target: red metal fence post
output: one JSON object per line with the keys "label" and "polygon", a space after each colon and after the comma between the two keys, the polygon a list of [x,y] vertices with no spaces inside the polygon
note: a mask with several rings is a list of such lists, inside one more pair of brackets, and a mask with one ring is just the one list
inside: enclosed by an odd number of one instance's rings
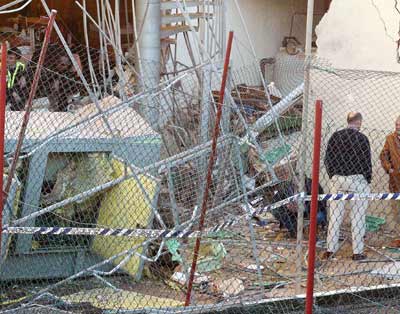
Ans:
{"label": "red metal fence post", "polygon": [[[0,85],[0,186],[3,192],[3,185],[4,163],[4,151],[5,129],[5,119],[6,97],[6,91],[7,87],[6,83],[7,67],[7,46],[5,42],[3,42],[1,48],[1,62]],[[3,200],[3,193],[0,193],[0,251],[1,253],[2,243],[3,219],[3,209],[4,205]]]}
{"label": "red metal fence post", "polygon": [[[231,51],[233,38],[233,33],[234,32],[230,31],[228,41],[223,72],[222,79],[221,88],[219,94],[219,99],[214,130],[213,134],[212,143],[212,147],[209,161],[208,166],[205,189],[203,195],[201,211],[199,222],[199,229],[200,233],[203,230],[207,208],[207,203],[208,199],[209,189],[212,183],[212,173],[217,153],[216,149],[217,147],[217,143],[220,131],[220,124],[222,113],[222,108],[224,101],[226,83],[228,74]],[[185,306],[190,306],[192,288],[197,264],[198,257],[201,241],[201,234],[196,240],[193,257],[188,283],[187,293],[186,295]]]}
{"label": "red metal fence post", "polygon": [[313,310],[313,301],[314,279],[316,248],[317,217],[318,205],[320,158],[321,143],[322,123],[322,100],[316,100],[315,115],[314,139],[313,158],[312,180],[311,203],[310,221],[309,242],[308,265],[306,303],[305,314],[312,314]]}
{"label": "red metal fence post", "polygon": [[18,140],[12,162],[10,168],[7,180],[7,183],[4,190],[5,197],[7,197],[11,187],[12,181],[16,168],[19,156],[25,135],[31,112],[32,108],[32,104],[38,85],[41,71],[47,51],[48,45],[50,41],[51,34],[53,27],[57,11],[53,10],[52,9],[51,14],[46,30],[45,36],[36,70],[34,75],[33,82],[27,102],[25,108],[25,113],[23,119],[22,124],[19,135]]}

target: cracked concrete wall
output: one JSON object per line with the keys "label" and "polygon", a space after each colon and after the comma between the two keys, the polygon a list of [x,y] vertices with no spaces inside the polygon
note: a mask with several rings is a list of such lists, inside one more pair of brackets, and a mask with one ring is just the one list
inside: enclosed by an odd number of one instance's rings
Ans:
{"label": "cracked concrete wall", "polygon": [[319,57],[328,59],[332,63],[334,67],[345,68],[377,70],[384,71],[400,71],[400,65],[396,59],[396,52],[399,28],[400,13],[395,10],[395,0],[333,0],[328,12],[322,19],[316,28],[318,52]]}
{"label": "cracked concrete wall", "polygon": [[[397,61],[396,53],[400,18],[400,13],[395,10],[395,0],[333,0],[329,9],[316,28],[319,64],[340,69],[349,69],[400,72],[400,65]],[[316,97],[325,98],[327,114],[337,123],[344,124],[347,111],[361,110],[365,117],[365,127],[389,132],[393,129],[395,119],[400,113],[400,76],[384,74],[372,76],[358,73],[359,78],[355,79],[354,72],[350,78],[348,73],[342,73],[342,78],[339,82],[337,78],[326,73],[319,73],[317,77],[311,77],[315,80],[313,89],[313,93]],[[334,85],[342,89],[331,90]]]}

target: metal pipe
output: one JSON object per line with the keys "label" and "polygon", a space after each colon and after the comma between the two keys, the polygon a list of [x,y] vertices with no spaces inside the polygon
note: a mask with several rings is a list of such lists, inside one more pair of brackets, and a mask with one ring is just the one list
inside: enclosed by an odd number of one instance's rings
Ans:
{"label": "metal pipe", "polygon": [[[310,61],[312,41],[314,4],[314,0],[308,0],[306,34],[306,44],[305,48],[306,58],[305,62],[304,85],[303,101],[302,124],[301,154],[299,160],[299,191],[302,192],[305,190],[305,177],[308,155],[307,157],[308,123],[308,106],[310,87]],[[299,206],[297,222],[297,237],[296,260],[296,272],[299,279],[302,272],[302,267],[301,263],[302,257],[303,228],[304,224],[304,209],[305,207],[304,200],[299,200]],[[296,281],[296,294],[300,293],[301,289],[301,284],[299,280]]]}
{"label": "metal pipe", "polygon": [[160,0],[136,0],[136,10],[137,24],[141,26],[139,41],[139,48],[141,59],[147,63],[141,74],[145,81],[145,85],[155,86],[159,84],[160,74],[161,46],[160,42],[161,36],[161,5]]}
{"label": "metal pipe", "polygon": [[17,0],[13,1],[0,7],[0,11],[2,11],[6,9],[16,5],[22,2],[27,1],[25,0]]}
{"label": "metal pipe", "polygon": [[40,77],[41,72],[46,54],[52,31],[57,11],[53,10],[51,12],[49,21],[47,26],[43,44],[42,47],[32,85],[30,92],[29,97],[25,106],[25,112],[22,123],[16,147],[12,162],[10,167],[9,174],[7,178],[7,182],[4,191],[4,193],[7,197],[9,193],[14,175],[16,170],[17,164],[21,150],[29,120],[32,109],[33,99],[35,97]]}
{"label": "metal pipe", "polygon": [[314,0],[308,0],[307,12],[306,31],[306,39],[305,52],[307,57],[311,54],[312,44],[313,27],[314,7]]}
{"label": "metal pipe", "polygon": [[[233,31],[230,31],[228,41],[224,67],[221,86],[217,112],[212,143],[212,148],[209,161],[205,188],[202,201],[202,207],[199,222],[199,226],[200,234],[202,230],[203,230],[207,208],[209,189],[212,183],[212,173],[217,155],[217,145],[218,139],[220,132],[220,123],[222,116],[222,107],[224,102],[225,90],[227,79],[228,74],[231,51],[233,39]],[[186,295],[185,306],[190,306],[192,288],[196,269],[198,256],[200,248],[201,241],[201,237],[198,237],[196,240],[194,251],[192,264],[189,277],[187,294]]]}
{"label": "metal pipe", "polygon": [[[88,28],[87,17],[84,13],[83,16],[83,21],[84,37],[86,46],[86,50],[88,61],[88,63],[90,74],[92,84],[97,92],[97,88],[99,93],[101,94],[101,89],[97,80],[92,61],[90,48],[89,43],[89,35]],[[86,0],[83,0],[83,5],[86,10]]]}
{"label": "metal pipe", "polygon": [[314,140],[313,162],[312,179],[311,205],[310,220],[309,243],[308,266],[307,282],[306,301],[306,314],[313,314],[314,273],[315,269],[316,243],[317,220],[318,204],[319,181],[320,161],[321,142],[322,126],[322,103],[321,99],[316,101],[315,117]]}
{"label": "metal pipe", "polygon": [[[3,42],[1,48],[2,49],[1,54],[1,62],[0,85],[0,187],[3,188],[4,163],[4,149],[5,127],[5,118],[6,98],[7,82],[6,84],[7,68],[7,46],[6,42]],[[3,217],[3,210],[4,206],[3,197],[3,193],[0,193],[0,255],[1,257],[2,243]]]}
{"label": "metal pipe", "polygon": [[[140,70],[143,72],[139,72],[142,79],[140,88],[144,89],[153,87],[158,85],[160,81],[161,63],[160,65],[161,55],[161,0],[137,0],[136,3],[137,24],[142,26],[138,40],[139,40],[139,51],[142,59],[137,63],[140,63]],[[150,98],[141,109],[146,118],[152,126],[157,126],[159,121],[159,108],[150,106]]]}
{"label": "metal pipe", "polygon": [[9,9],[11,10],[4,11],[4,9],[8,7],[13,6],[26,0],[18,0],[11,3],[5,5],[0,8],[0,14],[10,14],[15,13],[22,10],[28,6],[32,1],[33,0],[28,0],[20,7],[13,9]]}
{"label": "metal pipe", "polygon": [[288,95],[277,104],[274,106],[265,114],[256,121],[253,127],[256,132],[260,133],[264,130],[269,126],[273,124],[281,114],[295,104],[299,100],[303,93],[304,87],[304,83],[302,83],[296,88]]}

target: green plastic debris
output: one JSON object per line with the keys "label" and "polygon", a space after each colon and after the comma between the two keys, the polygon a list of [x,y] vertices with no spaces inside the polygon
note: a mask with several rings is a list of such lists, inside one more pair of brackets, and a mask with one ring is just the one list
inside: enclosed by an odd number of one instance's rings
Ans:
{"label": "green plastic debris", "polygon": [[267,161],[269,164],[273,165],[275,164],[290,153],[291,147],[291,146],[287,144],[283,144],[285,145],[280,146],[275,149],[267,151],[264,155],[263,158],[263,160]]}
{"label": "green plastic debris", "polygon": [[[197,266],[197,271],[200,273],[204,273],[209,272],[220,269],[222,266],[222,261],[225,257],[227,254],[225,248],[222,243],[214,242],[210,243],[211,249],[211,255],[206,256],[199,259]],[[202,253],[202,250],[200,250],[200,253]]]}
{"label": "green plastic debris", "polygon": [[385,251],[386,250],[393,253],[400,253],[400,248],[385,247]]}
{"label": "green plastic debris", "polygon": [[380,226],[384,225],[386,222],[384,218],[377,217],[373,216],[368,216],[367,214],[366,219],[366,225],[367,231],[372,232],[377,232],[380,228]]}
{"label": "green plastic debris", "polygon": [[294,131],[298,130],[299,132],[301,129],[302,121],[302,117],[300,116],[283,116],[279,117],[278,121],[279,131],[277,128],[275,123],[267,127],[263,132],[269,136],[271,138],[276,136],[280,133],[282,133],[286,134],[287,132]]}
{"label": "green plastic debris", "polygon": [[[199,253],[199,258],[197,263],[196,272],[201,273],[211,272],[220,269],[222,266],[222,262],[225,257],[227,253],[223,244],[216,241],[212,241],[201,245]],[[183,264],[183,260],[182,255],[178,252],[181,250],[181,246],[178,240],[174,239],[166,241],[166,246],[168,250],[172,256],[172,260]],[[193,247],[191,244],[188,249],[192,255],[193,253]]]}
{"label": "green plastic debris", "polygon": [[166,242],[166,246],[169,252],[171,253],[172,257],[172,261],[176,261],[180,263],[181,265],[183,262],[183,260],[181,256],[178,251],[180,247],[180,243],[175,239],[171,239]]}

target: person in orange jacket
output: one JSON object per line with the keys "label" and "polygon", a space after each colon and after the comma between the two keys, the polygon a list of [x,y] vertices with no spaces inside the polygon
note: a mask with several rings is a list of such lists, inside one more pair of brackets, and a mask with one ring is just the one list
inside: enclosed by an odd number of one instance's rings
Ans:
{"label": "person in orange jacket", "polygon": [[[400,192],[400,115],[395,122],[395,131],[388,135],[385,142],[384,146],[380,154],[380,158],[382,166],[386,172],[389,176],[389,189],[391,193],[396,193]],[[400,220],[400,200],[392,200],[392,206],[393,214],[395,218],[395,223],[399,226]]]}

